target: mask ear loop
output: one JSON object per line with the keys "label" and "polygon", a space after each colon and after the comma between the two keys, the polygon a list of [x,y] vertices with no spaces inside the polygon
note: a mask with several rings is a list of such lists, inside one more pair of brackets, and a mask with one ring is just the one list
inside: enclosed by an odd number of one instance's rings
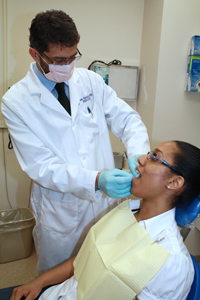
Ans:
{"label": "mask ear loop", "polygon": [[[44,76],[46,75],[44,74],[46,74],[41,65],[40,62],[38,62],[40,67],[42,71]],[[49,66],[49,65],[42,57],[38,51],[38,53],[40,58]]]}
{"label": "mask ear loop", "polygon": [[45,76],[46,73],[44,71],[40,63],[39,64],[39,65],[42,71],[44,76]]}

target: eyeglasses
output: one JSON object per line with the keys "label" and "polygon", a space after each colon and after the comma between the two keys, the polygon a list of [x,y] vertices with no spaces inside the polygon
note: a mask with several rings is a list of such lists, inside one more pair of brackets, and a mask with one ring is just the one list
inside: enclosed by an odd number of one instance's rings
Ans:
{"label": "eyeglasses", "polygon": [[164,160],[157,155],[154,151],[149,152],[147,154],[147,158],[150,159],[154,160],[166,166],[176,173],[177,174],[179,174],[176,169]]}
{"label": "eyeglasses", "polygon": [[40,56],[42,58],[41,56],[43,56],[47,59],[48,59],[49,62],[54,65],[60,65],[60,66],[64,65],[68,65],[72,63],[72,62],[76,60],[76,61],[80,59],[82,56],[82,55],[78,49],[77,48],[78,55],[72,56],[71,58],[64,60],[63,59],[61,60],[55,61],[51,60],[48,56],[38,50],[37,50]]}

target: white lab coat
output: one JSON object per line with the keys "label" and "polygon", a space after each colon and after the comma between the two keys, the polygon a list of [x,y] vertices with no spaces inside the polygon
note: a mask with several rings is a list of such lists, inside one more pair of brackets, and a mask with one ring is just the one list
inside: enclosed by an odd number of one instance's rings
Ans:
{"label": "white lab coat", "polygon": [[[71,117],[57,100],[40,81],[33,71],[32,63],[26,77],[11,87],[2,99],[2,112],[10,133],[17,158],[23,170],[33,179],[34,183],[31,198],[32,207],[36,222],[33,234],[37,252],[39,256],[38,273],[43,272],[76,254],[89,228],[104,214],[108,211],[114,200],[107,197],[100,191],[95,191],[95,181],[98,171],[114,168],[114,162],[108,129],[110,129],[125,146],[129,157],[133,155],[149,151],[149,143],[146,129],[139,116],[130,106],[116,96],[115,92],[105,84],[102,78],[94,72],[77,68],[68,83],[69,87],[71,110]],[[92,113],[88,113],[88,106]]]}

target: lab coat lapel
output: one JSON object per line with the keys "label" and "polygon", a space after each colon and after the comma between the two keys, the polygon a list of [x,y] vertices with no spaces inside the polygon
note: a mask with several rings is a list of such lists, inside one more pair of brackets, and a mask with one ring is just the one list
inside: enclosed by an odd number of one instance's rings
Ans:
{"label": "lab coat lapel", "polygon": [[41,90],[40,102],[45,105],[51,108],[52,109],[57,111],[62,114],[66,115],[70,117],[70,116],[64,108],[59,102],[52,94],[46,87],[42,85]]}
{"label": "lab coat lapel", "polygon": [[49,107],[54,110],[55,110],[64,115],[70,117],[70,116],[59,102],[52,94],[40,81],[36,74],[35,74],[31,65],[27,75],[28,87],[30,94],[35,95],[33,94],[38,94],[38,96],[40,99],[40,103],[41,103]]}
{"label": "lab coat lapel", "polygon": [[79,77],[81,76],[74,71],[73,75],[69,81],[68,80],[69,88],[70,101],[71,109],[72,121],[74,121],[76,117],[78,107],[80,99],[81,99],[82,90],[81,86],[79,82]]}

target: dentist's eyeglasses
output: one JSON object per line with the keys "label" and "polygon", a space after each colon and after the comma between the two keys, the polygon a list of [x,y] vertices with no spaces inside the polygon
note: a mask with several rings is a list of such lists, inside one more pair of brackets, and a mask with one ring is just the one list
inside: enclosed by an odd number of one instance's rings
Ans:
{"label": "dentist's eyeglasses", "polygon": [[171,170],[177,174],[182,175],[178,173],[176,169],[164,160],[157,155],[154,151],[151,151],[147,153],[147,158],[150,159],[154,160],[166,166],[171,169]]}
{"label": "dentist's eyeglasses", "polygon": [[37,50],[41,58],[42,58],[42,56],[46,58],[50,63],[50,64],[62,66],[63,65],[68,65],[72,63],[72,62],[76,60],[76,61],[80,59],[82,56],[82,55],[78,49],[77,50],[78,56],[76,53],[76,55],[71,57],[71,58],[65,60],[61,60],[55,61],[51,60],[48,56],[38,50]]}

